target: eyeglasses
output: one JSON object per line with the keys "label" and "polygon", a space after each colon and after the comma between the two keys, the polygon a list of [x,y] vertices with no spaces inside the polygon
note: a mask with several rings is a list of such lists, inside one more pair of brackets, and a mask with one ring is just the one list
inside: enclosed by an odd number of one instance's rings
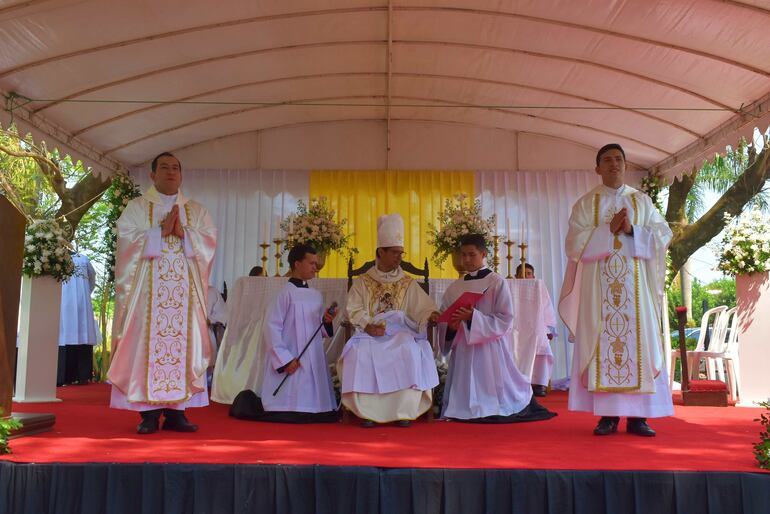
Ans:
{"label": "eyeglasses", "polygon": [[389,249],[391,248],[385,250],[390,254],[394,256],[399,256],[403,258],[406,254],[406,252],[404,251],[393,249]]}

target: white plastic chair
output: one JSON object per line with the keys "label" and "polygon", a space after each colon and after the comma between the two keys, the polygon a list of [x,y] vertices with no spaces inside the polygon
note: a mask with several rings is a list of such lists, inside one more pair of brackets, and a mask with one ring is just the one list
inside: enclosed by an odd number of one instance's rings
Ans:
{"label": "white plastic chair", "polygon": [[[719,339],[713,339],[708,351],[692,352],[692,359],[695,363],[699,363],[700,359],[706,359],[709,380],[716,380],[719,374],[719,379],[726,383],[731,400],[736,400],[739,396],[738,388],[740,368],[738,356],[738,321],[737,308],[734,307],[722,314],[719,323],[718,330],[714,330]],[[724,371],[726,366],[729,378]],[[688,353],[688,363],[691,357]]]}
{"label": "white plastic chair", "polygon": [[[727,310],[727,306],[718,306],[704,312],[701,321],[700,332],[697,344],[695,349],[687,352],[688,363],[691,377],[697,379],[699,371],[692,366],[691,354],[705,351],[705,343],[710,321],[714,327],[710,341],[710,347],[712,347],[715,335],[721,318]],[[680,353],[678,345],[671,349],[671,358],[669,374],[670,384],[673,391],[673,384],[676,361],[680,358]]]}
{"label": "white plastic chair", "polygon": [[738,336],[739,330],[739,319],[737,309],[736,309],[730,321],[728,338],[725,351],[722,359],[726,367],[729,377],[729,381],[727,382],[731,400],[736,401],[740,399],[740,388],[739,390],[740,378],[739,345],[739,340]]}
{"label": "white plastic chair", "polygon": [[701,359],[705,359],[706,363],[707,379],[714,380],[718,379],[727,382],[724,371],[722,357],[726,349],[727,341],[728,327],[731,319],[735,317],[736,308],[732,308],[721,313],[714,323],[714,327],[707,351],[700,348],[688,353],[688,365],[693,366],[697,373]]}

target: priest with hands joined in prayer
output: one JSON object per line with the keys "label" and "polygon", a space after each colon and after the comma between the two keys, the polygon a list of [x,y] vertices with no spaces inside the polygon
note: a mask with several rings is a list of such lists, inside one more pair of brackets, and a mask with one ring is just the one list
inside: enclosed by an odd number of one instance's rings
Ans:
{"label": "priest with hands joined in prayer", "polygon": [[[482,423],[508,423],[549,419],[555,415],[538,404],[533,396],[529,381],[515,366],[509,347],[513,321],[513,311],[511,295],[505,280],[486,266],[487,246],[483,236],[478,234],[468,234],[461,239],[461,259],[463,267],[469,273],[451,284],[443,297],[442,311],[451,318],[438,324],[439,340],[443,354],[451,353],[443,397],[442,416],[453,420]],[[460,306],[464,293],[475,293],[476,303],[468,307]]]}
{"label": "priest with hands joined in prayer", "polygon": [[626,159],[622,146],[608,143],[596,154],[596,171],[603,183],[578,200],[573,207],[565,247],[569,259],[558,309],[575,342],[569,393],[569,410],[592,412],[601,417],[594,431],[594,435],[605,436],[617,431],[620,416],[627,416],[627,432],[646,437],[655,436],[655,432],[647,423],[646,418],[673,415],[673,407],[663,355],[660,316],[663,301],[666,249],[673,236],[670,228],[648,196],[625,184]]}
{"label": "priest with hands joined in prayer", "polygon": [[141,435],[157,432],[161,415],[165,417],[162,429],[193,433],[199,428],[188,421],[184,413],[186,408],[208,406],[206,375],[212,355],[206,316],[207,288],[216,246],[216,229],[207,210],[200,204],[185,197],[179,189],[182,181],[182,163],[173,155],[166,152],[156,157],[151,164],[152,187],[140,197],[129,201],[117,222],[117,240],[115,282],[115,312],[112,343],[113,357],[107,377],[112,385],[111,408],[139,411],[142,420],[136,431]]}

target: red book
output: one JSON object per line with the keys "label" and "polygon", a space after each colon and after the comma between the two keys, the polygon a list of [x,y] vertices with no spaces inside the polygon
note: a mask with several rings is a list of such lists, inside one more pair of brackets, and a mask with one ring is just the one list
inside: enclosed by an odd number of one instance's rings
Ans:
{"label": "red book", "polygon": [[484,292],[476,292],[466,291],[442,313],[440,315],[437,321],[448,323],[451,321],[451,317],[454,312],[461,308],[473,308],[478,301],[483,296]]}

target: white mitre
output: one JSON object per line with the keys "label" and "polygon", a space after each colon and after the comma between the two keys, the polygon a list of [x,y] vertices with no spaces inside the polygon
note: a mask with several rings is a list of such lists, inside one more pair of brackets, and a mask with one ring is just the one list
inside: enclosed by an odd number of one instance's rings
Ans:
{"label": "white mitre", "polygon": [[404,222],[402,218],[399,214],[381,215],[377,221],[377,248],[400,247],[404,247]]}

